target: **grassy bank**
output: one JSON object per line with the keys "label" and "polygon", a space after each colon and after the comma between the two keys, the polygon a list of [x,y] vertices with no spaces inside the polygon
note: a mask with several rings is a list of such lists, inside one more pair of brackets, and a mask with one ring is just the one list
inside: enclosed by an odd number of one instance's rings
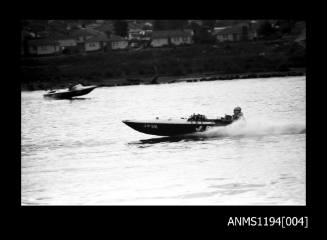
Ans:
{"label": "grassy bank", "polygon": [[30,58],[22,58],[22,78],[21,85],[23,90],[33,90],[66,87],[68,83],[74,83],[95,84],[103,86],[112,86],[145,83],[149,83],[156,72],[159,76],[158,83],[182,81],[199,81],[223,79],[276,76],[303,75],[303,70],[294,70],[294,68],[305,68],[305,49],[293,41],[277,40],[279,41],[265,41],[230,43],[222,43],[216,46],[208,45],[195,45],[171,48],[149,49],[138,51],[114,51],[91,53],[82,55]]}

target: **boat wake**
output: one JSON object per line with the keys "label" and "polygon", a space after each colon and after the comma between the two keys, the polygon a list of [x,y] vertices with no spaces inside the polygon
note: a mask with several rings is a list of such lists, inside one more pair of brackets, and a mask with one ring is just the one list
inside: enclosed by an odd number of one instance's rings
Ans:
{"label": "boat wake", "polygon": [[306,128],[305,123],[301,122],[285,122],[279,121],[279,122],[268,120],[240,120],[229,125],[225,127],[214,127],[204,132],[191,134],[188,136],[202,137],[206,138],[221,137],[238,137],[257,136],[274,135],[297,134],[306,134]]}
{"label": "boat wake", "polygon": [[306,134],[306,127],[304,122],[298,122],[274,121],[265,119],[255,120],[248,120],[240,120],[233,123],[227,126],[223,127],[213,127],[204,132],[200,132],[189,134],[167,137],[145,139],[129,144],[148,144],[165,143],[185,141],[202,141],[210,139],[222,138],[231,137],[247,137],[260,136],[279,135]]}

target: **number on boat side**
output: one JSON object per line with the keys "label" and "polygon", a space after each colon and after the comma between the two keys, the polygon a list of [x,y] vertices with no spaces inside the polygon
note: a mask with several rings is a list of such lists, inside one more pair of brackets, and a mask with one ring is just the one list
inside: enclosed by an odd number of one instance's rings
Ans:
{"label": "number on boat side", "polygon": [[144,124],[144,127],[147,128],[151,128],[158,129],[158,128],[157,124]]}

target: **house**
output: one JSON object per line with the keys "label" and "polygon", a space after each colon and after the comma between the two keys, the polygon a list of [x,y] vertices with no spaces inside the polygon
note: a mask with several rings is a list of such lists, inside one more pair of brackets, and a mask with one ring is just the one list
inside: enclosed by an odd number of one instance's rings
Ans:
{"label": "house", "polygon": [[192,34],[190,31],[176,30],[167,30],[165,31],[153,31],[152,34],[151,41],[150,45],[153,47],[159,47],[166,46],[171,44],[176,46],[184,44],[192,44],[193,42],[192,38]]}
{"label": "house", "polygon": [[236,25],[218,29],[216,29],[213,33],[216,38],[219,42],[228,41],[232,41],[251,40],[257,38],[257,32],[255,28],[250,24],[238,24]]}
{"label": "house", "polygon": [[202,20],[188,20],[189,25],[190,24],[194,23],[200,25],[198,26],[202,26],[203,22]]}
{"label": "house", "polygon": [[212,31],[212,35],[214,35],[214,36],[223,30],[227,28],[225,27],[214,27],[214,29]]}
{"label": "house", "polygon": [[76,39],[70,38],[66,37],[68,38],[61,38],[57,39],[58,44],[59,42],[60,47],[64,48],[77,46],[77,42]]}
{"label": "house", "polygon": [[49,55],[59,53],[62,51],[58,42],[52,39],[33,39],[35,40],[30,40],[28,43],[28,53],[32,55]]}
{"label": "house", "polygon": [[168,31],[153,31],[151,37],[151,41],[150,45],[153,47],[160,47],[169,45],[169,36]]}
{"label": "house", "polygon": [[174,45],[190,44],[192,43],[192,32],[188,31],[183,31],[175,30],[177,31],[172,31],[169,35],[171,39],[171,43]]}
{"label": "house", "polygon": [[116,50],[120,49],[124,49],[128,48],[128,40],[125,39],[125,38],[115,35],[111,35],[109,41],[111,45],[111,49]]}
{"label": "house", "polygon": [[194,30],[192,29],[185,29],[182,31],[187,32],[192,36],[194,36]]}
{"label": "house", "polygon": [[150,22],[145,22],[143,28],[145,30],[153,30],[153,24]]}
{"label": "house", "polygon": [[139,40],[141,40],[145,34],[145,31],[143,30],[134,29],[130,29],[128,32],[128,39],[130,40],[134,39]]}
{"label": "house", "polygon": [[62,50],[66,48],[73,47],[77,46],[77,41],[74,37],[59,33],[52,33],[51,36],[51,38],[57,41],[62,49]]}
{"label": "house", "polygon": [[106,35],[104,34],[100,34],[102,35],[95,36],[86,40],[84,43],[84,49],[86,52],[97,51],[105,49],[106,45],[107,45],[108,39]]}
{"label": "house", "polygon": [[128,39],[130,40],[135,39],[139,40],[142,39],[145,34],[145,32],[143,28],[143,25],[138,23],[134,21],[135,22],[128,22]]}
{"label": "house", "polygon": [[69,35],[70,38],[76,39],[77,44],[82,43],[83,43],[87,40],[93,37],[97,36],[101,34],[102,33],[97,30],[93,29],[88,29],[82,28],[84,29],[77,29],[70,32]]}

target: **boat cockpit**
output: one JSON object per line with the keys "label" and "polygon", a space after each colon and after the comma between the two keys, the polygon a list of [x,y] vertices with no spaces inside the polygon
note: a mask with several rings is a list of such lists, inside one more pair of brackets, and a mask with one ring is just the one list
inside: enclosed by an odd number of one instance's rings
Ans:
{"label": "boat cockpit", "polygon": [[199,114],[194,114],[190,116],[187,120],[188,121],[194,121],[198,122],[196,121],[202,121],[200,122],[205,121],[207,121],[208,120],[205,115]]}

